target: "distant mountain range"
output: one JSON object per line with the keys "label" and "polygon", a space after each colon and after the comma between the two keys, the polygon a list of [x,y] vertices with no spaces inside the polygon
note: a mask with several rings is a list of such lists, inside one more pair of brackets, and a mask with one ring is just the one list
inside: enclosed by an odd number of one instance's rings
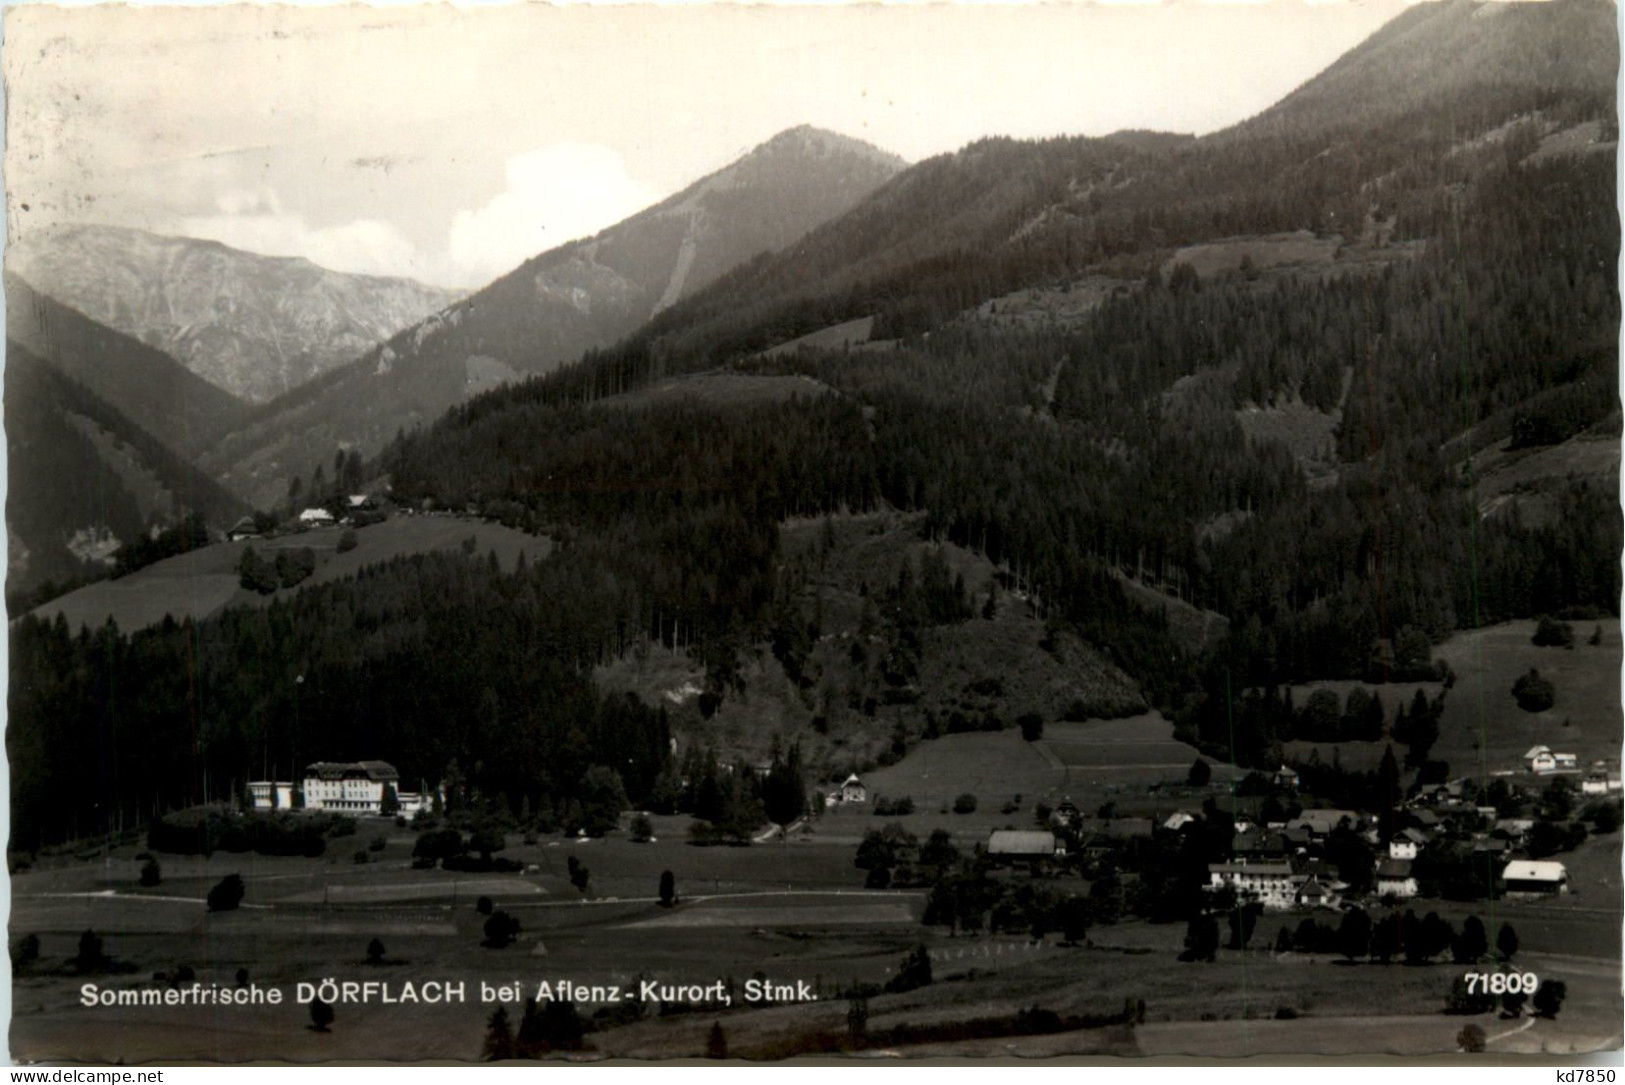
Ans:
{"label": "distant mountain range", "polygon": [[844,213],[904,168],[904,161],[863,142],[807,126],[781,133],[722,170],[596,236],[543,253],[476,293],[376,346],[361,358],[274,401],[205,456],[206,468],[259,506],[281,498],[292,474],[304,474],[342,443],[373,454],[399,430],[430,421],[470,395],[521,376],[546,372],[595,348],[609,345],[745,261],[788,245],[807,231]]}
{"label": "distant mountain range", "polygon": [[97,225],[68,225],[29,234],[7,252],[7,270],[41,292],[116,330],[167,353],[208,382],[250,403],[265,402],[355,357],[377,343],[454,301],[460,294],[407,280],[338,273],[301,259],[269,257],[241,251],[210,241],[156,235],[139,230]]}

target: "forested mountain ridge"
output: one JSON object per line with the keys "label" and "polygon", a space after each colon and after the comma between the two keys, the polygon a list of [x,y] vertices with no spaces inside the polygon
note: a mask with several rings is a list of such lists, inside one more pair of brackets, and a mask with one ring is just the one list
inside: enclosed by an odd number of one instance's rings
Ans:
{"label": "forested mountain ridge", "polygon": [[17,276],[5,277],[7,337],[44,358],[118,410],[151,435],[183,456],[191,457],[221,434],[229,431],[245,417],[248,405],[199,377],[160,350],[102,324],[70,306],[38,292]]}
{"label": "forested mountain ridge", "polygon": [[34,289],[169,354],[207,381],[251,403],[262,403],[342,363],[455,300],[460,294],[407,280],[335,272],[302,259],[269,257],[198,239],[163,236],[129,228],[76,224],[24,235],[7,253],[8,270],[31,284]]}
{"label": "forested mountain ridge", "polygon": [[7,341],[4,390],[8,485],[6,520],[9,543],[7,582],[8,600],[51,593],[49,587],[108,575],[120,547],[142,539],[154,528],[173,528],[192,513],[218,528],[247,510],[242,503],[72,377],[15,341]]}
{"label": "forested mountain ridge", "polygon": [[[1245,766],[1279,767],[1292,724],[1274,690],[1306,680],[1432,673],[1428,646],[1452,630],[1541,613],[1612,613],[1620,596],[1618,490],[1551,473],[1537,482],[1548,516],[1482,501],[1478,465],[1489,454],[1560,449],[1582,435],[1618,453],[1616,214],[1612,90],[1583,62],[1573,83],[1477,82],[1461,71],[1391,112],[1303,108],[1316,122],[1194,139],[986,140],[906,170],[849,213],[663,310],[639,333],[547,375],[478,395],[392,443],[375,462],[403,502],[433,500],[557,538],[554,554],[510,577],[477,555],[396,563],[248,621],[237,615],[129,636],[81,634],[25,617],[14,636],[13,672],[45,677],[13,704],[13,744],[32,764],[77,763],[55,720],[88,718],[103,688],[136,689],[131,714],[101,724],[122,744],[151,728],[222,776],[242,773],[255,745],[305,749],[358,734],[389,735],[414,757],[471,763],[484,794],[568,808],[612,740],[638,752],[622,771],[630,801],[662,804],[671,796],[670,719],[651,703],[595,691],[589,676],[642,653],[683,655],[706,699],[688,749],[726,738],[712,723],[755,693],[746,672],[760,665],[796,687],[812,728],[830,704],[907,742],[934,733],[921,682],[933,672],[929,646],[964,638],[1016,605],[1058,645],[1082,641],[1211,755]],[[856,575],[860,636],[836,643],[874,683],[827,684],[834,593],[813,562],[845,560],[858,525],[896,516],[917,532],[918,560]],[[1416,65],[1464,33],[1516,57],[1533,26],[1516,6],[1480,19],[1437,4],[1408,11],[1392,35],[1435,46],[1382,53]],[[1329,473],[1311,479],[1289,446],[1236,419],[1284,403],[1329,418]],[[1018,289],[1064,290],[1082,280],[1105,285],[1065,321],[1005,322],[979,310]],[[1166,615],[1124,577],[1227,619],[1216,643],[1173,636]],[[760,353],[799,334],[864,317],[886,347]],[[195,731],[151,709],[178,693],[189,642],[209,645]],[[1586,0],[1553,0],[1544,19],[1617,53],[1613,23]],[[329,727],[301,740],[287,721],[292,673],[320,673],[305,689]],[[993,571],[993,605],[958,582],[944,552]],[[728,396],[627,396],[703,373]],[[1306,257],[1272,264],[1249,246],[1302,231]],[[30,799],[31,832],[67,833],[43,784]],[[137,810],[159,794],[145,775],[100,789]],[[164,805],[196,799],[195,780],[162,772]],[[1010,723],[1002,697],[989,692],[983,720]],[[744,395],[749,380],[771,380],[775,395]],[[1402,80],[1390,64],[1347,68]],[[397,696],[427,674],[429,696]],[[1192,254],[1224,239],[1224,260]]]}
{"label": "forested mountain ridge", "polygon": [[903,167],[902,160],[856,140],[804,126],[777,135],[729,166],[596,236],[542,253],[466,299],[373,347],[357,360],[266,405],[249,423],[209,450],[204,462],[222,480],[263,507],[282,497],[291,475],[302,474],[341,443],[373,454],[401,428],[427,422],[473,393],[575,360],[587,349],[608,345],[741,262],[784,245],[852,206]]}

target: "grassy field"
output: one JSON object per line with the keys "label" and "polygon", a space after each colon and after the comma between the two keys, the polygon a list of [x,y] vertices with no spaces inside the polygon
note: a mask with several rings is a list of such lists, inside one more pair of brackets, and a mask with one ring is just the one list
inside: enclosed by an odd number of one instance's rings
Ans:
{"label": "grassy field", "polygon": [[[928,947],[936,982],[925,988],[870,999],[870,1029],[957,1022],[1037,1006],[1068,1014],[1111,1013],[1127,998],[1146,999],[1145,1025],[987,1041],[949,1040],[907,1053],[1256,1054],[1262,1052],[1447,1053],[1463,1021],[1439,1013],[1457,967],[1344,965],[1329,959],[1268,952],[1278,925],[1296,925],[1297,915],[1270,915],[1259,925],[1258,950],[1222,953],[1211,966],[1178,963],[1183,927],[1134,921],[1094,929],[1082,948],[1012,936],[957,937],[917,924],[924,897],[919,891],[865,892],[837,825],[875,825],[880,819],[845,812],[818,820],[812,838],[744,847],[698,848],[682,843],[683,818],[656,818],[656,842],[636,845],[619,836],[582,844],[547,838],[529,846],[512,837],[505,853],[526,862],[522,876],[461,875],[409,869],[412,836],[385,821],[365,822],[354,840],[387,839],[378,862],[354,865],[347,845],[318,860],[217,854],[207,859],[163,855],[164,884],[140,891],[134,845],[90,861],[59,861],[15,877],[11,936],[39,934],[42,958],[15,979],[12,1048],[19,1061],[68,1057],[132,1062],[186,1059],[477,1058],[491,1004],[480,1003],[480,983],[632,985],[640,978],[700,984],[761,974],[777,982],[805,981],[818,1000],[769,1008],[719,1007],[656,1017],[592,1033],[593,1056],[666,1057],[699,1055],[712,1023],[720,1021],[734,1055],[814,1053],[821,1033],[845,1034],[844,984],[883,982],[913,945]],[[1589,1050],[1617,1043],[1620,1017],[1618,901],[1587,892],[1559,907],[1547,904],[1433,905],[1457,922],[1469,911],[1516,926],[1523,945],[1516,965],[1568,983],[1571,995],[1560,1019],[1534,1025],[1478,1019],[1509,1050]],[[470,994],[461,1005],[339,1005],[331,1034],[310,1031],[305,1007],[85,1008],[76,1002],[80,983],[142,987],[184,963],[205,983],[229,983],[239,967],[257,984],[284,987],[324,979],[464,982]],[[95,929],[124,972],[81,977],[65,964],[84,929]],[[482,947],[478,893],[522,920],[522,937],[505,950]],[[209,885],[231,871],[243,873],[249,889],[242,910],[210,916],[200,900]],[[1571,859],[1577,875],[1619,863],[1616,838],[1591,842]],[[660,869],[674,870],[681,903],[668,911],[652,899]],[[585,897],[568,884],[564,859],[573,854],[592,872]],[[384,966],[364,964],[365,945],[374,936],[386,945]],[[587,1017],[609,1007],[582,1003]],[[1274,1021],[1283,1007],[1300,1018]]]}
{"label": "grassy field", "polygon": [[[1536,744],[1578,754],[1582,767],[1600,759],[1612,759],[1617,766],[1625,724],[1621,715],[1620,680],[1622,660],[1619,619],[1605,619],[1599,622],[1574,622],[1576,645],[1571,649],[1535,647],[1530,641],[1536,622],[1519,621],[1459,633],[1434,649],[1434,658],[1448,662],[1456,675],[1455,685],[1446,694],[1439,739],[1430,756],[1448,761],[1453,775],[1524,774],[1523,753]],[[1322,761],[1330,761],[1334,751],[1345,768],[1375,769],[1385,748],[1383,742],[1317,743],[1297,741],[1286,744],[1288,755],[1301,758],[1318,749]],[[1510,691],[1515,678],[1534,667],[1555,684],[1556,704],[1544,712],[1530,713],[1520,709]],[[1364,685],[1381,698],[1390,721],[1399,704],[1408,705],[1418,688],[1432,701],[1443,688],[1438,682]],[[1332,689],[1343,699],[1359,681],[1320,681],[1292,688],[1295,703],[1301,707],[1316,689]],[[1598,626],[1604,637],[1599,647],[1585,643]]]}
{"label": "grassy field", "polygon": [[[73,629],[81,625],[100,626],[111,616],[125,633],[161,622],[166,617],[202,619],[230,605],[264,605],[307,586],[352,575],[362,567],[408,554],[455,549],[473,535],[479,553],[495,551],[505,568],[511,569],[522,551],[532,560],[546,556],[552,541],[487,522],[440,515],[396,516],[382,523],[356,529],[358,546],[342,554],[336,550],[343,527],[322,528],[266,540],[220,543],[161,561],[121,578],[91,584],[41,605],[32,612],[47,619],[61,613]],[[309,547],[317,554],[317,569],[302,585],[266,596],[240,589],[236,570],[243,551],[250,546],[269,559],[279,550]]]}

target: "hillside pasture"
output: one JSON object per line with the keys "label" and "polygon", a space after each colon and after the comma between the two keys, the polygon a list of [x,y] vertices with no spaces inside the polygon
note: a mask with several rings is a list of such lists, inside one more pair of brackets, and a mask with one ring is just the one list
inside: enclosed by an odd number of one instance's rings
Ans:
{"label": "hillside pasture", "polygon": [[[343,554],[336,547],[346,527],[321,528],[260,540],[219,543],[160,561],[119,579],[96,582],[41,605],[31,613],[48,621],[61,614],[72,630],[84,625],[97,629],[111,617],[124,633],[161,623],[166,616],[202,620],[231,605],[266,606],[307,586],[355,575],[361,568],[410,554],[456,549],[472,536],[479,555],[494,551],[505,569],[512,570],[521,551],[532,561],[548,555],[553,542],[493,523],[440,515],[396,515],[381,523],[354,529],[359,545]],[[241,588],[236,570],[244,550],[251,547],[270,561],[278,551],[310,548],[316,555],[316,570],[302,584],[264,596]]]}

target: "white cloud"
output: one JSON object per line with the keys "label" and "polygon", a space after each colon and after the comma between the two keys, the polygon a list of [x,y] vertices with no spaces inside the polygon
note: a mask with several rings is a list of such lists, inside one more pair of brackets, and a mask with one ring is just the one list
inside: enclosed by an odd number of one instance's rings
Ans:
{"label": "white cloud", "polygon": [[[240,193],[225,194],[217,201],[224,214],[184,217],[177,232],[189,236],[215,240],[232,247],[266,255],[303,257],[330,270],[371,275],[425,277],[429,269],[413,245],[396,227],[376,219],[360,219],[335,226],[311,228],[299,214],[281,212],[275,193],[267,189],[264,198],[243,200]],[[249,213],[231,213],[232,207],[242,207]]]}
{"label": "white cloud", "polygon": [[507,188],[479,209],[457,211],[450,228],[448,281],[480,285],[512,269],[527,258],[574,239],[592,235],[653,203],[656,196],[628,176],[620,155],[611,148],[595,144],[565,143],[523,153],[509,160],[506,167]]}

